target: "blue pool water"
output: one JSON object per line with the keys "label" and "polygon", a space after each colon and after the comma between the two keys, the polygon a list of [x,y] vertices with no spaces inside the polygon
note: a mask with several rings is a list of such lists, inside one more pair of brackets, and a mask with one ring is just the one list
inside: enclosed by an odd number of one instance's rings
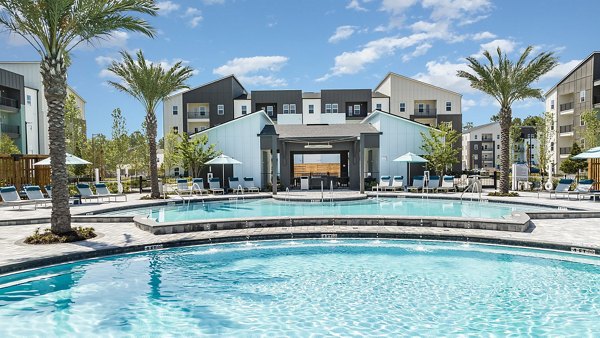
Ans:
{"label": "blue pool water", "polygon": [[380,240],[304,240],[238,243],[173,249],[109,257],[46,268],[0,278],[0,337],[47,336],[113,336],[146,337],[170,335],[181,336],[273,337],[318,335],[323,336],[455,336],[459,335],[512,336],[555,336],[592,337],[600,331],[600,259],[555,252],[460,243]]}
{"label": "blue pool water", "polygon": [[197,203],[178,205],[137,208],[105,213],[107,215],[148,215],[160,222],[180,221],[206,219],[221,219],[284,216],[311,216],[360,215],[447,216],[473,218],[489,218],[496,219],[510,216],[513,211],[556,210],[555,209],[532,206],[500,203],[487,203],[453,200],[398,198],[391,199],[369,199],[357,201],[352,201],[315,203],[305,202],[287,202],[270,199],[260,199],[256,200]]}

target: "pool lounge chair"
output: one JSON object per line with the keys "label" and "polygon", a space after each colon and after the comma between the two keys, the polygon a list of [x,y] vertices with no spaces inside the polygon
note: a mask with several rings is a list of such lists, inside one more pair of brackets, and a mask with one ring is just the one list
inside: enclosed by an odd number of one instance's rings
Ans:
{"label": "pool lounge chair", "polygon": [[29,200],[33,200],[37,201],[41,204],[47,205],[45,204],[50,203],[51,203],[51,198],[46,198],[41,191],[40,187],[36,185],[31,185],[33,186],[28,186],[24,187],[24,189]]}
{"label": "pool lounge chair", "polygon": [[200,194],[201,195],[205,193],[208,194],[209,192],[208,190],[204,188],[204,182],[203,178],[193,178],[192,181],[192,188],[191,186],[192,193],[199,192]]}
{"label": "pool lounge chair", "polygon": [[440,184],[440,177],[438,176],[430,176],[429,179],[427,186],[424,186],[423,188],[423,192],[430,191],[434,191],[434,192],[439,188]]}
{"label": "pool lounge chair", "polygon": [[224,189],[222,188],[221,187],[219,178],[210,178],[209,181],[209,191],[214,194],[218,193],[223,194],[224,194]]}
{"label": "pool lounge chair", "polygon": [[559,193],[566,194],[568,193],[570,187],[574,180],[570,179],[561,179],[558,184],[555,190],[550,191],[550,198],[552,198],[552,194],[554,194],[555,198],[557,198]]}
{"label": "pool lounge chair", "polygon": [[590,195],[591,189],[594,183],[594,179],[588,179],[586,180],[580,180],[579,182],[573,191],[567,191],[567,197],[569,200],[571,195],[575,195],[577,199],[581,198],[578,196],[581,196]]}
{"label": "pool lounge chair", "polygon": [[13,207],[13,208],[18,206],[19,210],[20,210],[22,206],[26,206],[29,205],[34,206],[34,209],[37,209],[37,205],[41,203],[34,200],[21,200],[21,199],[15,187],[13,186],[4,187],[0,188],[0,196],[3,200],[3,204],[8,205]]}
{"label": "pool lounge chair", "polygon": [[106,196],[110,202],[111,197],[115,199],[115,203],[116,202],[118,197],[124,197],[124,201],[127,201],[127,197],[126,195],[121,193],[119,194],[111,193],[107,187],[106,184],[100,183],[99,184],[95,184],[97,194],[100,196]]}
{"label": "pool lounge chair", "polygon": [[385,191],[392,191],[403,190],[404,183],[403,176],[394,176],[392,179],[391,185],[387,187],[384,188]]}
{"label": "pool lounge chair", "polygon": [[237,193],[239,192],[243,193],[244,191],[243,185],[242,187],[238,177],[230,177],[228,178],[229,186],[229,191],[230,189],[233,193]]}
{"label": "pool lounge chair", "polygon": [[381,176],[380,179],[379,183],[375,186],[372,187],[372,191],[384,191],[387,189],[386,188],[390,187],[391,179],[391,177],[389,176]]}
{"label": "pool lounge chair", "polygon": [[186,179],[177,179],[176,182],[177,185],[176,190],[179,192],[191,192],[191,190],[188,184],[188,180]]}
{"label": "pool lounge chair", "polygon": [[259,192],[260,190],[259,188],[255,186],[253,177],[244,177],[243,180],[244,180],[243,183],[244,188],[249,192]]}
{"label": "pool lounge chair", "polygon": [[456,192],[456,187],[454,184],[454,177],[452,176],[443,176],[442,183],[441,181],[441,186],[437,188],[437,191],[440,192],[440,191],[447,192],[451,190],[455,192]]}
{"label": "pool lounge chair", "polygon": [[[49,185],[44,186],[44,187],[46,191],[48,197],[51,201],[52,195],[52,187],[53,186]],[[79,198],[76,198],[71,196],[69,200],[70,203],[78,203],[80,202]]]}
{"label": "pool lounge chair", "polygon": [[106,196],[95,194],[93,193],[89,185],[90,184],[80,183],[76,185],[76,187],[78,191],[81,196],[81,200],[87,200],[96,199],[97,202],[100,202],[102,198],[109,198]]}
{"label": "pool lounge chair", "polygon": [[414,176],[413,179],[413,184],[407,188],[409,190],[407,191],[412,191],[417,190],[415,191],[419,192],[419,190],[423,190],[424,186],[424,177],[422,176]]}

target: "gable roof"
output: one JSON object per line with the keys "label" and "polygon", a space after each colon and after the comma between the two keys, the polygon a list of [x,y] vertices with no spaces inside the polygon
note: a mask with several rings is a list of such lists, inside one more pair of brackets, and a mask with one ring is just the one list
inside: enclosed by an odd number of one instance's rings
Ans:
{"label": "gable roof", "polygon": [[362,120],[361,119],[360,124],[364,123],[368,123],[368,121],[378,114],[395,118],[402,121],[406,122],[422,127],[429,129],[435,129],[435,128],[406,118],[401,116],[395,115],[391,113],[382,111],[380,110],[374,110],[374,111]]}
{"label": "gable roof", "polygon": [[250,118],[248,117],[253,117],[259,115],[263,115],[267,120],[270,124],[274,124],[272,120],[264,110],[260,110],[255,112],[247,114],[242,116],[226,122],[203,130],[193,134],[188,135],[191,137],[195,137],[193,136],[204,134],[210,131],[235,123],[237,123],[244,120]]}
{"label": "gable roof", "polygon": [[545,97],[549,95],[550,92],[554,90],[557,86],[565,80],[574,72],[578,69],[591,58],[598,53],[600,58],[600,51],[593,51],[588,57],[584,59],[567,74],[544,94]]}
{"label": "gable roof", "polygon": [[392,76],[399,77],[399,78],[423,85],[425,85],[433,88],[451,93],[459,96],[462,97],[462,94],[452,91],[448,89],[433,85],[426,82],[421,81],[405,76],[392,72],[388,72],[388,73],[379,84],[375,87],[374,91],[378,91],[377,90],[383,83],[388,78]]}
{"label": "gable roof", "polygon": [[175,92],[165,98],[166,99],[168,99],[181,94],[195,90],[202,87],[210,85],[229,78],[232,78],[246,91],[245,87],[244,87],[234,74],[231,74],[217,79],[197,86],[187,89],[181,91]]}
{"label": "gable roof", "polygon": [[469,129],[464,131],[463,134],[469,133],[473,131],[477,130],[494,125],[494,124],[498,124],[499,126],[499,122],[491,122],[489,123],[477,126],[475,126]]}

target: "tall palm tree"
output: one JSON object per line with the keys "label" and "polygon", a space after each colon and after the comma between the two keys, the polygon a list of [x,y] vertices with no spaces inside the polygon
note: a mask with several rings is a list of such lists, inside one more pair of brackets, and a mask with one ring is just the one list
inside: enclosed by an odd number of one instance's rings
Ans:
{"label": "tall palm tree", "polygon": [[188,88],[184,82],[192,76],[193,69],[178,62],[168,69],[163,68],[160,64],[147,62],[141,50],[136,53],[137,61],[133,59],[131,55],[123,50],[121,53],[123,60],[120,62],[114,61],[107,69],[120,78],[123,82],[108,81],[112,86],[121,91],[129,94],[136,99],[143,105],[146,112],[146,131],[149,145],[150,157],[151,198],[159,198],[156,142],[157,132],[157,121],[155,111],[159,103],[170,94],[175,91]]}
{"label": "tall palm tree", "polygon": [[458,71],[457,76],[469,80],[471,87],[479,90],[493,97],[500,104],[500,110],[498,116],[501,129],[501,147],[500,160],[501,173],[499,191],[506,194],[509,190],[509,153],[510,129],[512,118],[512,103],[529,98],[536,98],[543,99],[542,90],[530,86],[538,79],[557,65],[557,59],[552,52],[543,52],[534,57],[529,59],[533,46],[528,46],[516,62],[511,61],[498,47],[497,52],[498,59],[496,64],[487,50],[483,54],[488,63],[482,64],[474,57],[467,57],[468,67],[474,72]]}
{"label": "tall palm tree", "polygon": [[51,231],[60,234],[72,232],[69,205],[68,177],[65,163],[66,155],[64,108],[67,91],[66,81],[71,51],[81,43],[93,44],[100,39],[106,39],[118,30],[139,32],[150,37],[154,36],[154,30],[146,21],[133,15],[140,14],[156,15],[158,9],[152,0],[0,0],[0,26],[4,26],[8,31],[24,38],[41,56],[41,73],[45,96],[48,107],[48,128],[53,190],[52,199]]}

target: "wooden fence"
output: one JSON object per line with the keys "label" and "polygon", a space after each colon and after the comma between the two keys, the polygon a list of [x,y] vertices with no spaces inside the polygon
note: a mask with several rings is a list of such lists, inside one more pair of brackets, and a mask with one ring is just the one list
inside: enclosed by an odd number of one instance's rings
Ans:
{"label": "wooden fence", "polygon": [[307,163],[305,164],[294,164],[294,176],[296,177],[303,176],[307,176],[311,174],[327,174],[331,176],[341,176],[340,167],[340,163]]}
{"label": "wooden fence", "polygon": [[588,178],[593,179],[595,182],[593,189],[600,189],[600,159],[588,159]]}
{"label": "wooden fence", "polygon": [[17,189],[21,189],[22,185],[30,184],[37,185],[41,187],[50,183],[50,166],[34,166],[35,163],[49,157],[46,155],[6,155],[0,154],[0,186],[14,185]]}

